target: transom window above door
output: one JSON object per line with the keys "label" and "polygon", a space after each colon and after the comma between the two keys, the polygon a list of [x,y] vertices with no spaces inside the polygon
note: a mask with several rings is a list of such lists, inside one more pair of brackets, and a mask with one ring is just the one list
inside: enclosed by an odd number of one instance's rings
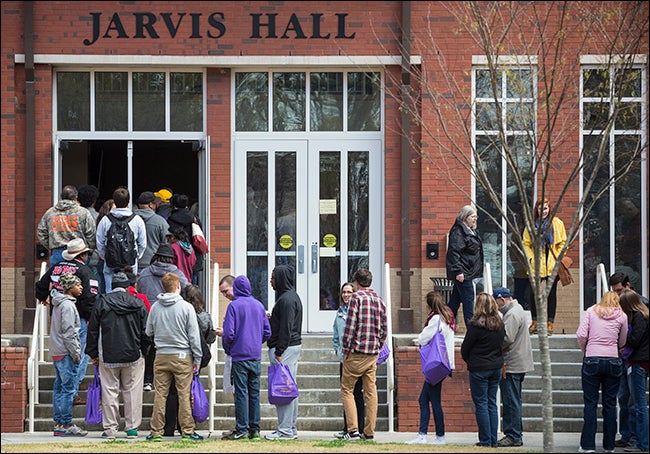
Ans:
{"label": "transom window above door", "polygon": [[381,76],[379,72],[236,72],[235,77],[235,129],[239,132],[303,132],[380,131],[381,119]]}
{"label": "transom window above door", "polygon": [[173,132],[203,132],[204,118],[204,74],[200,72],[138,71],[94,71],[57,71],[56,76],[56,123],[58,131]]}

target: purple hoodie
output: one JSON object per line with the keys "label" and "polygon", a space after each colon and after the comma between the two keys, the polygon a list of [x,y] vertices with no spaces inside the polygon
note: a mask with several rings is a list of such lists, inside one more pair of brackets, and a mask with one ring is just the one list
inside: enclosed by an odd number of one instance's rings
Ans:
{"label": "purple hoodie", "polygon": [[261,361],[262,353],[262,345],[271,336],[271,330],[265,309],[261,302],[254,298],[251,293],[251,284],[246,276],[241,275],[235,278],[233,285],[234,300],[228,305],[223,326],[222,344],[225,352],[232,357],[233,362],[253,360]]}

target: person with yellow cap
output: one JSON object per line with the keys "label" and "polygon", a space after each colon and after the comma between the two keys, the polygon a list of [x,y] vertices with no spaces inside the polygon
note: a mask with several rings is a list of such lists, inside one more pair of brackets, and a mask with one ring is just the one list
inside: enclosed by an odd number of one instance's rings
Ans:
{"label": "person with yellow cap", "polygon": [[170,203],[173,193],[170,188],[165,187],[156,192],[154,192],[154,196],[160,199],[160,203],[156,210],[156,214],[161,215],[166,221],[170,215],[172,211],[172,207]]}

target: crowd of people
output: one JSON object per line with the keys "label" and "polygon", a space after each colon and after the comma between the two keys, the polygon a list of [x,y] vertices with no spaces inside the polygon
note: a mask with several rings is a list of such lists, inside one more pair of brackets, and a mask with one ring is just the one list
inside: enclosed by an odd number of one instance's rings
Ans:
{"label": "crowd of people", "polygon": [[[214,327],[196,279],[198,255],[191,245],[192,223],[200,221],[187,209],[188,197],[165,188],[155,193],[146,191],[138,197],[138,210],[129,210],[130,195],[125,187],[116,188],[111,199],[95,212],[96,188],[64,186],[60,202],[46,212],[38,225],[39,242],[50,251],[50,267],[36,284],[36,298],[51,306],[50,352],[56,369],[53,396],[54,436],[84,436],[88,432],[72,423],[72,406],[85,403],[78,393],[89,361],[97,368],[101,378],[103,439],[116,439],[120,423],[119,394],[123,400],[126,438],[137,438],[142,418],[143,392],[155,391],[148,440],[158,441],[179,431],[184,440],[201,440],[191,409],[191,382],[205,364],[206,351],[219,335],[231,367],[228,377],[234,388],[235,428],[222,434],[224,440],[260,439],[260,391],[263,343],[267,344],[269,365],[285,364],[295,382],[302,348],[303,304],[296,290],[295,269],[289,265],[276,265],[269,280],[276,296],[271,314],[253,294],[247,276],[223,276],[218,289],[229,301],[222,327]],[[459,352],[467,367],[478,432],[478,447],[516,447],[523,445],[522,387],[526,374],[534,370],[530,335],[537,332],[534,299],[529,299],[533,325],[528,326],[525,310],[507,287],[496,287],[492,293],[475,292],[475,282],[482,277],[483,247],[476,229],[477,211],[470,205],[462,207],[450,232],[446,275],[455,283],[448,303],[437,290],[426,294],[427,318],[415,343],[422,347],[442,334],[451,378],[455,364],[456,315],[462,303],[466,331]],[[599,395],[603,410],[603,449],[608,453],[621,446],[628,452],[648,451],[648,409],[645,398],[648,375],[648,300],[631,288],[628,276],[618,272],[609,277],[610,291],[585,312],[575,336],[583,352],[582,379],[585,417],[578,452],[595,452]],[[333,349],[340,363],[340,387],[343,416],[342,430],[334,436],[347,441],[374,439],[378,405],[376,375],[378,356],[388,339],[386,304],[372,288],[372,272],[362,267],[341,288],[333,324]],[[445,377],[434,384],[424,380],[419,398],[420,422],[415,444],[446,445],[442,387]],[[560,219],[549,219],[549,201],[537,202],[535,224],[545,233],[542,246],[546,251],[540,276],[547,280],[567,237]],[[276,406],[277,428],[263,437],[268,440],[297,440],[298,397]],[[547,334],[552,334],[556,303],[556,281],[549,284]],[[498,439],[497,389],[501,391],[503,437]],[[530,232],[524,230],[524,244],[529,261],[534,261]],[[120,234],[120,244],[130,244],[133,251],[112,251]],[[427,438],[432,411],[436,437],[429,442]],[[117,226],[122,221],[130,238]],[[616,403],[621,409],[617,424]]]}

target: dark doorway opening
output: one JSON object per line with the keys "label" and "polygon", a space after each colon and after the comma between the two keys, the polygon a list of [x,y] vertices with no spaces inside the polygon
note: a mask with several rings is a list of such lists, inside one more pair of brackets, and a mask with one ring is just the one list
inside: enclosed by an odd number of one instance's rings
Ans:
{"label": "dark doorway opening", "polygon": [[[164,187],[170,188],[173,193],[182,193],[187,195],[191,205],[199,200],[198,152],[192,142],[172,141],[133,141],[133,153],[132,204],[143,190],[155,192]],[[79,186],[85,184],[95,184],[100,192],[97,208],[107,199],[112,197],[113,190],[121,185],[127,186],[128,180],[128,142],[124,140],[93,140],[77,142],[66,142],[61,148],[63,160],[61,185],[72,184]]]}

